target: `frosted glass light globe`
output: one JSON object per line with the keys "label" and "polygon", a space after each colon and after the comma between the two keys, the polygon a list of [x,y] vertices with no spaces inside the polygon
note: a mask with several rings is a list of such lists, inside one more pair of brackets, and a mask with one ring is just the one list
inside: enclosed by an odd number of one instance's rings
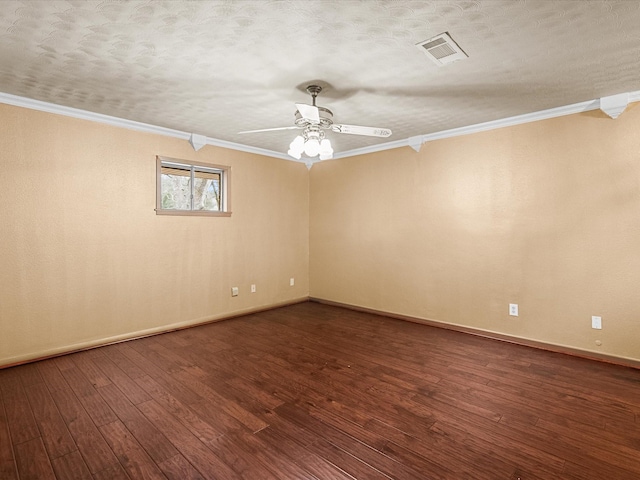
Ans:
{"label": "frosted glass light globe", "polygon": [[320,144],[318,140],[314,138],[308,140],[305,144],[304,150],[305,154],[311,157],[317,156],[320,150]]}

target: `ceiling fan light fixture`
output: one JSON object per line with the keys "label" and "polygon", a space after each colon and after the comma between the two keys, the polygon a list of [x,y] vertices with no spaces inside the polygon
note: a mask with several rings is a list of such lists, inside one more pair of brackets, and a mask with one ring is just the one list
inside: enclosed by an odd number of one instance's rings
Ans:
{"label": "ceiling fan light fixture", "polygon": [[320,143],[319,156],[320,154],[321,160],[323,156],[332,156],[333,152],[333,148],[332,147],[329,139],[325,138]]}
{"label": "ceiling fan light fixture", "polygon": [[313,157],[319,154],[320,150],[320,142],[315,138],[311,138],[305,143],[304,148],[304,153],[308,156]]}
{"label": "ceiling fan light fixture", "polygon": [[297,160],[300,160],[302,152],[304,151],[304,138],[301,136],[297,136],[291,143],[289,147],[288,154],[289,155]]}
{"label": "ceiling fan light fixture", "polygon": [[300,160],[301,158],[301,154],[302,152],[295,150],[294,151],[291,147],[287,152],[289,156],[290,156],[297,160]]}
{"label": "ceiling fan light fixture", "polygon": [[[316,105],[316,98],[323,88],[316,85],[309,85],[306,90],[312,96],[312,105],[296,103],[296,108],[294,126],[245,131],[240,133],[252,133],[276,131],[294,129],[303,129],[301,135],[296,136],[289,146],[287,154],[296,160],[300,160],[303,153],[308,157],[318,157],[321,161],[333,158],[334,151],[329,139],[325,138],[325,130],[330,130],[337,133],[378,137],[388,137],[392,134],[391,130],[383,128],[353,125],[333,124],[333,113],[329,109]],[[308,167],[313,163],[309,160],[304,161]]]}
{"label": "ceiling fan light fixture", "polygon": [[304,148],[304,138],[299,135],[295,137],[295,138],[291,143],[289,148],[295,151],[299,151],[302,152]]}

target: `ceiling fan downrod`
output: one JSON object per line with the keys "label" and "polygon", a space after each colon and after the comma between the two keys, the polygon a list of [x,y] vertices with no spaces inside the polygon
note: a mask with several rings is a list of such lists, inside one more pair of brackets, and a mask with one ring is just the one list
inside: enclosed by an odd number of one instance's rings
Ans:
{"label": "ceiling fan downrod", "polygon": [[306,90],[312,97],[312,105],[316,107],[316,98],[321,91],[322,91],[322,87],[315,85],[309,85],[306,89]]}

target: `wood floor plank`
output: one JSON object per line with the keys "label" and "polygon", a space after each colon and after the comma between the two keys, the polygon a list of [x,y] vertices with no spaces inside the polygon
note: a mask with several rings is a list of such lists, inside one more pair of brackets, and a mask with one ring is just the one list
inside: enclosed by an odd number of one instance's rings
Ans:
{"label": "wood floor plank", "polygon": [[188,407],[194,412],[203,420],[209,424],[213,424],[225,434],[237,430],[241,430],[247,428],[235,418],[226,413],[217,407],[215,404],[208,401],[204,401],[196,404],[192,404]]}
{"label": "wood floor plank", "polygon": [[327,442],[354,457],[368,466],[391,477],[396,474],[402,478],[418,480],[422,477],[419,473],[398,462],[385,455],[382,451],[385,442],[381,439],[363,435],[356,437],[352,436],[348,431],[342,430],[320,420],[309,414],[307,410],[300,407],[286,404],[276,409],[276,413],[306,429],[310,430]]}
{"label": "wood floor plank", "polygon": [[167,358],[153,348],[156,340],[152,338],[144,338],[139,340],[141,341],[130,345],[132,349],[143,355],[147,359],[157,368],[161,370],[164,375],[182,371],[182,366],[186,363],[179,361],[175,362],[172,360]]}
{"label": "wood floor plank", "polygon": [[[540,420],[536,423],[536,427],[561,436],[572,439],[576,442],[581,442],[585,436],[593,438],[593,444],[604,451],[617,452],[630,458],[637,460],[639,442],[638,438],[628,437],[624,437],[618,434],[614,435],[606,431],[600,430],[593,427],[561,418],[552,420]],[[640,426],[636,429],[636,433],[640,434]]]}
{"label": "wood floor plank", "polygon": [[[293,371],[293,365],[288,363],[278,365],[273,363],[270,358],[265,358],[261,364],[263,369],[272,369],[279,372],[286,381],[283,385],[289,384],[298,385],[293,402],[308,401],[319,404],[330,404],[331,408],[337,409],[342,406],[351,407],[356,414],[366,413],[363,421],[369,420],[373,412],[386,417],[395,425],[406,430],[421,431],[429,428],[435,420],[430,409],[404,396],[392,395],[388,398],[376,398],[366,386],[359,386],[355,380],[348,380],[344,377],[335,380],[329,376],[325,378],[317,375],[312,378],[302,373]],[[246,356],[252,356],[247,351]],[[381,391],[386,396],[387,391]]]}
{"label": "wood floor plank", "polygon": [[[564,460],[551,454],[539,451],[522,442],[512,439],[507,448],[503,447],[506,441],[496,434],[492,432],[481,434],[473,428],[465,430],[457,423],[452,424],[451,418],[436,422],[431,430],[434,434],[442,436],[454,441],[458,445],[464,446],[466,450],[476,456],[485,455],[491,459],[494,472],[499,472],[501,476],[508,478],[516,470],[545,472],[550,476],[558,476],[564,466]],[[548,463],[544,463],[544,459],[548,459]],[[496,448],[495,444],[502,445]]]}
{"label": "wood floor plank", "polygon": [[111,380],[95,365],[94,358],[89,351],[83,351],[72,356],[73,361],[77,367],[94,387],[102,387],[110,384]]}
{"label": "wood floor plank", "polygon": [[[382,449],[383,453],[401,464],[411,465],[414,470],[421,472],[424,478],[428,478],[431,480],[446,480],[456,478],[460,478],[460,475],[456,474],[445,466],[439,464],[435,462],[431,461],[429,457],[422,456],[408,449],[389,441],[385,443]],[[481,478],[481,475],[476,475],[476,478]]]}
{"label": "wood floor plank", "polygon": [[124,355],[120,349],[118,344],[101,347],[105,352],[105,356],[107,357],[116,365],[130,378],[134,380],[142,376],[146,375],[146,372]]}
{"label": "wood floor plank", "polygon": [[137,383],[163,408],[170,413],[202,441],[206,441],[213,440],[223,435],[226,431],[215,418],[203,417],[196,414],[196,412],[172,396],[170,392],[152,378],[146,376],[136,379]]}
{"label": "wood floor plank", "polygon": [[357,479],[385,480],[392,478],[377,470],[371,466],[325,440],[318,438],[310,447],[321,457],[347,473]]}
{"label": "wood floor plank", "polygon": [[257,387],[267,394],[281,401],[292,401],[297,398],[297,394],[281,387],[281,382],[282,378],[276,373],[269,372],[259,363],[251,362],[247,362],[242,353],[243,348],[238,348],[231,350],[225,350],[223,355],[218,355],[220,351],[216,350],[213,355],[205,348],[202,350],[207,357],[204,364],[209,370],[221,371],[232,374],[231,378],[238,378],[246,381]]}
{"label": "wood floor plank", "polygon": [[3,397],[2,391],[0,388],[0,479],[13,480],[17,479],[17,472],[15,462],[14,451],[12,446],[10,433]]}
{"label": "wood floor plank", "polygon": [[170,394],[165,388],[148,377],[144,377],[138,380],[150,394],[156,402],[169,412],[200,439],[203,441],[209,441],[217,438],[232,430],[244,428],[241,423],[234,418],[226,414],[215,405],[209,402],[204,402],[188,405],[184,404]]}
{"label": "wood floor plank", "polygon": [[150,397],[135,382],[114,363],[112,362],[111,357],[103,356],[98,358],[92,359],[94,363],[118,389],[124,393],[131,403],[136,404],[150,400]]}
{"label": "wood floor plank", "polygon": [[3,396],[5,408],[5,413],[11,436],[11,442],[15,445],[41,437],[32,411],[29,405],[20,376],[20,370],[16,368],[6,370],[0,371],[0,387]]}
{"label": "wood floor plank", "polygon": [[203,443],[210,449],[226,464],[230,466],[234,471],[244,478],[258,478],[268,480],[276,480],[283,477],[274,475],[267,466],[258,461],[257,457],[242,447],[234,436],[230,435],[225,435]]}
{"label": "wood floor plank", "polygon": [[220,478],[242,478],[227,465],[210,449],[169,413],[153,400],[151,400],[138,406],[146,417],[156,425],[163,432],[182,454],[201,474],[207,478]]}
{"label": "wood floor plank", "polygon": [[247,395],[239,391],[224,380],[217,380],[216,375],[208,375],[201,378],[201,382],[210,387],[223,398],[227,401],[236,405],[254,417],[265,423],[257,425],[251,424],[253,427],[257,427],[257,431],[268,426],[269,418],[272,414],[272,409],[268,407],[260,402],[258,396]]}
{"label": "wood floor plank", "polygon": [[[434,479],[439,478],[443,479],[451,477],[453,472],[428,461],[398,446],[392,444],[390,440],[379,434],[370,430],[356,422],[353,422],[343,417],[340,413],[336,413],[330,410],[316,407],[317,406],[307,406],[306,413],[310,416],[348,435],[371,448],[383,454],[402,466],[393,469],[394,472],[402,472],[404,463],[421,465],[417,471],[423,473],[429,471],[429,477]],[[410,478],[415,472],[409,472],[402,477]],[[408,457],[412,458],[412,462],[403,462]]]}
{"label": "wood floor plank", "polygon": [[[177,347],[177,351],[173,351],[167,347],[156,338],[154,338],[155,341],[149,345],[149,350],[153,351],[157,355],[156,358],[162,358],[169,365],[173,365],[176,371],[186,371],[193,374],[192,370],[198,370],[197,365],[187,356],[181,353],[178,353],[182,347],[181,346]],[[170,337],[166,335],[164,336],[159,336],[165,338]]]}
{"label": "wood floor plank", "polygon": [[51,359],[56,365],[61,372],[69,369],[76,368],[76,366],[73,360],[73,355],[64,355]]}
{"label": "wood floor plank", "polygon": [[70,453],[52,460],[52,464],[55,474],[58,479],[79,480],[92,480],[93,478],[79,451],[76,450]]}
{"label": "wood floor plank", "polygon": [[308,302],[11,368],[0,370],[0,478],[93,478],[98,480],[139,478],[300,480],[427,479],[434,480],[635,480],[640,478],[640,370],[612,365],[321,304]]}
{"label": "wood floor plank", "polygon": [[114,411],[126,428],[146,451],[153,460],[158,463],[173,457],[179,453],[176,449],[167,439],[127,398],[114,384],[109,384],[97,389],[110,407]]}
{"label": "wood floor plank", "polygon": [[397,450],[396,445],[421,458],[427,459],[439,469],[450,470],[455,473],[449,478],[470,478],[486,480],[495,480],[495,469],[493,459],[486,455],[479,455],[445,436],[439,435],[431,431],[422,434],[419,438],[378,420],[373,420],[367,424],[366,428],[390,440],[390,444],[386,447]]}
{"label": "wood floor plank", "polygon": [[175,380],[164,371],[143,355],[129,345],[123,344],[115,345],[122,354],[132,362],[135,362],[145,374],[171,391],[171,394],[185,404],[197,403],[204,399],[186,386]]}
{"label": "wood floor plank", "polygon": [[154,378],[161,378],[165,376],[167,372],[158,367],[150,360],[140,353],[139,353],[137,348],[135,348],[135,342],[127,342],[110,346],[110,348],[114,348],[119,352],[130,362],[138,367],[141,372]]}
{"label": "wood floor plank", "polygon": [[197,378],[184,371],[179,371],[172,376],[195,391],[209,403],[216,405],[221,410],[237,420],[253,432],[259,431],[267,426],[265,422],[234,402],[226,399],[205,383],[201,381]]}
{"label": "wood floor plank", "polygon": [[255,400],[265,408],[269,409],[273,409],[285,402],[285,401],[273,395],[264,389],[257,386],[253,383],[242,378],[236,377],[226,382],[227,385],[246,398]]}
{"label": "wood floor plank", "polygon": [[80,371],[75,365],[72,367],[65,366],[65,370],[61,370],[64,377],[69,386],[92,419],[94,423],[98,426],[104,425],[116,421],[117,417],[102,398],[81,370]]}
{"label": "wood floor plank", "polygon": [[[50,392],[66,425],[86,463],[93,474],[110,468],[119,462],[87,412],[72,390],[68,388],[61,388]],[[63,378],[60,382],[65,382],[61,385],[65,386],[67,382]]]}
{"label": "wood floor plank", "polygon": [[142,479],[167,479],[159,468],[138,443],[121,421],[117,420],[113,422],[100,427],[101,432],[113,450],[122,466],[131,478]]}
{"label": "wood floor plank", "polygon": [[[362,375],[354,369],[347,377],[339,372],[332,372],[321,367],[317,367],[324,371],[326,380],[322,376],[318,376],[316,372],[311,371],[305,375],[297,371],[305,369],[292,359],[285,362],[278,360],[267,354],[263,359],[255,354],[256,362],[260,359],[263,370],[272,366],[277,369],[286,369],[287,374],[291,383],[299,383],[309,388],[310,387],[318,391],[327,391],[327,387],[330,387],[332,395],[338,396],[342,399],[358,397],[358,401],[361,402],[367,399],[358,394],[364,390],[356,382],[363,383]],[[368,393],[372,391],[378,386],[367,384],[364,388]],[[500,418],[493,412],[486,412],[486,416],[496,419]],[[372,408],[378,408],[380,402],[373,400]],[[413,404],[413,411],[419,411],[421,406]],[[245,356],[251,358],[252,352],[245,352]],[[402,395],[396,401],[402,401],[406,395]],[[384,394],[388,386],[384,386],[382,391]],[[315,375],[309,379],[306,375]]]}
{"label": "wood floor plank", "polygon": [[522,382],[517,385],[510,385],[506,382],[492,381],[487,385],[495,391],[502,391],[520,398],[522,403],[535,406],[544,411],[550,409],[578,422],[602,428],[609,421],[634,422],[635,418],[634,412],[614,403],[607,405],[597,405],[593,401],[578,398],[575,391],[558,391],[552,384],[545,384],[544,394],[540,394],[541,390]]}
{"label": "wood floor plank", "polygon": [[637,473],[615,467],[607,466],[607,476],[603,477],[602,471],[605,469],[601,466],[596,466],[591,462],[578,463],[567,461],[562,475],[569,480],[601,480],[604,478],[609,478],[619,480],[636,480],[639,478]]}
{"label": "wood floor plank", "polygon": [[41,376],[43,380],[50,392],[62,389],[68,389],[69,387],[60,370],[56,362],[56,359],[48,359],[36,363]]}
{"label": "wood floor plank", "polygon": [[39,437],[19,444],[15,446],[15,453],[18,473],[21,480],[44,480],[55,479],[55,475],[45,448],[41,438]]}
{"label": "wood floor plank", "polygon": [[94,480],[130,480],[129,476],[120,464],[121,463],[117,463],[107,468],[92,474]]}
{"label": "wood floor plank", "polygon": [[19,374],[22,383],[24,387],[40,383],[43,381],[36,364],[30,363],[32,364],[26,364],[16,367],[15,368],[15,372]]}
{"label": "wood floor plank", "polygon": [[160,463],[159,466],[165,475],[170,480],[207,480],[181,455],[179,454]]}
{"label": "wood floor plank", "polygon": [[43,382],[31,384],[25,387],[27,397],[49,456],[52,459],[68,454],[77,450],[77,447],[66,426],[45,384]]}
{"label": "wood floor plank", "polygon": [[[566,431],[561,434],[551,432],[536,426],[532,427],[523,425],[516,421],[508,423],[508,429],[503,432],[514,438],[517,434],[522,439],[522,443],[525,443],[539,455],[546,453],[553,457],[555,451],[560,450],[563,458],[567,461],[585,465],[592,465],[597,469],[604,468],[611,472],[620,471],[619,476],[623,476],[623,472],[635,472],[636,476],[640,477],[640,454],[629,453],[629,451],[621,452],[620,450],[602,449],[597,441],[585,443],[580,439],[576,439],[566,435]],[[554,438],[554,443],[541,444],[545,438]]]}
{"label": "wood floor plank", "polygon": [[271,425],[255,435],[271,448],[278,451],[296,463],[319,479],[331,478],[337,480],[346,480],[353,479],[353,477],[322,458],[316,455],[306,448],[295,439],[289,436],[280,429]]}
{"label": "wood floor plank", "polygon": [[279,455],[273,450],[266,447],[261,438],[246,431],[238,430],[227,435],[232,438],[237,449],[243,450],[247,454],[247,458],[251,458],[257,460],[261,465],[263,470],[268,470],[272,472],[271,478],[276,479],[288,478],[304,480],[318,480],[315,476],[297,464],[292,460],[285,456]]}

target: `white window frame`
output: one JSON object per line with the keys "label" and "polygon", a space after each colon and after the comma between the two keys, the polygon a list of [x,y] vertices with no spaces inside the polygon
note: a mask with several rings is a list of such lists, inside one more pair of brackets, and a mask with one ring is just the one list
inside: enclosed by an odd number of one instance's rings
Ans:
{"label": "white window frame", "polygon": [[[231,167],[227,166],[209,164],[174,158],[157,156],[156,159],[156,208],[155,210],[157,215],[202,216],[226,217],[231,216],[230,201],[230,175]],[[197,170],[204,172],[219,173],[221,178],[220,183],[220,192],[221,208],[219,211],[201,210],[193,210],[193,191],[191,195],[191,210],[175,209],[170,209],[162,208],[162,166],[169,167],[176,167],[190,171],[191,179],[190,185],[193,190],[194,182],[194,171]]]}

